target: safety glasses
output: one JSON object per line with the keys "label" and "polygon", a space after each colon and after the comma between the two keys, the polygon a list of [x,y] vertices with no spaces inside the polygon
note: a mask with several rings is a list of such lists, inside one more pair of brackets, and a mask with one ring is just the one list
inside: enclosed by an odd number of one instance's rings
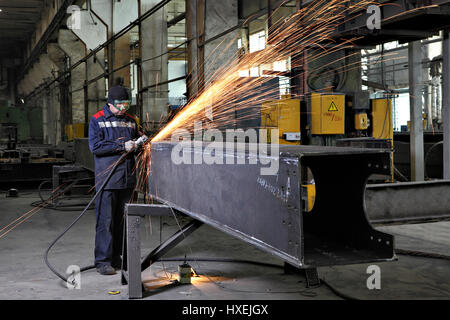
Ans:
{"label": "safety glasses", "polygon": [[131,101],[129,100],[114,100],[114,107],[121,111],[125,111],[129,109],[131,105]]}

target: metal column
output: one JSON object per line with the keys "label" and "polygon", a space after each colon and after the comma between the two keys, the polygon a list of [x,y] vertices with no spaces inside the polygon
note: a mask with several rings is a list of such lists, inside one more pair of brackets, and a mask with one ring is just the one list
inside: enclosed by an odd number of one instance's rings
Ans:
{"label": "metal column", "polygon": [[420,41],[410,42],[408,47],[409,57],[409,81],[410,103],[410,134],[411,180],[414,181],[424,181],[424,153],[423,130],[422,103],[422,68],[421,45]]}
{"label": "metal column", "polygon": [[443,173],[444,179],[450,179],[450,49],[449,30],[445,30],[443,40],[443,82],[442,86],[443,94],[442,106],[444,130],[443,161]]}

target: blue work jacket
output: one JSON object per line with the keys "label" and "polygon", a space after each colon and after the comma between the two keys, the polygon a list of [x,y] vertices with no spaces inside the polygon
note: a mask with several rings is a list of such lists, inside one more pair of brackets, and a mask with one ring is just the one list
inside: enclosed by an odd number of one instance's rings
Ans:
{"label": "blue work jacket", "polygon": [[[121,116],[117,116],[112,113],[107,103],[103,109],[92,116],[89,125],[89,147],[94,156],[95,168],[95,177],[96,189],[100,188],[104,180],[108,175],[112,167],[125,151],[125,142],[139,137],[138,128],[135,120],[130,114],[125,114]],[[130,155],[118,166],[104,189],[121,189],[134,188],[136,184],[135,165],[134,153],[130,153]]]}

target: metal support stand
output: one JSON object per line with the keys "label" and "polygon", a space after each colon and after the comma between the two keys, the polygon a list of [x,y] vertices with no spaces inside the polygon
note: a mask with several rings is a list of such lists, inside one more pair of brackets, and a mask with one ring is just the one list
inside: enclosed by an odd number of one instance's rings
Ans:
{"label": "metal support stand", "polygon": [[315,287],[320,285],[320,281],[317,268],[306,268],[308,269],[304,269],[307,283],[307,288]]}
{"label": "metal support stand", "polygon": [[320,281],[317,268],[307,268],[301,269],[294,266],[286,262],[284,264],[284,272],[287,274],[298,274],[306,277],[306,287],[309,288],[316,287],[320,285]]}
{"label": "metal support stand", "polygon": [[56,190],[64,180],[71,180],[86,179],[93,178],[93,174],[81,166],[75,165],[54,165],[52,169],[52,186],[53,190]]}
{"label": "metal support stand", "polygon": [[126,248],[127,270],[122,269],[121,273],[122,275],[121,280],[123,285],[128,284],[128,289],[129,299],[138,299],[142,298],[145,289],[142,283],[141,273],[178,244],[189,235],[204,223],[197,220],[193,220],[183,227],[163,243],[156,248],[141,261],[140,230],[141,217],[146,216],[168,216],[172,215],[171,209],[167,205],[154,204],[150,205],[128,204],[125,206],[126,224]]}

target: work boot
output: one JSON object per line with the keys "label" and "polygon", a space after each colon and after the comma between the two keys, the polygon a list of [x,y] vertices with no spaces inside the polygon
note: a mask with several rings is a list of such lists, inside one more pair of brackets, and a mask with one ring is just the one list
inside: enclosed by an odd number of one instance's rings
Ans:
{"label": "work boot", "polygon": [[112,275],[116,274],[115,269],[110,265],[104,265],[97,267],[97,272],[103,275]]}

